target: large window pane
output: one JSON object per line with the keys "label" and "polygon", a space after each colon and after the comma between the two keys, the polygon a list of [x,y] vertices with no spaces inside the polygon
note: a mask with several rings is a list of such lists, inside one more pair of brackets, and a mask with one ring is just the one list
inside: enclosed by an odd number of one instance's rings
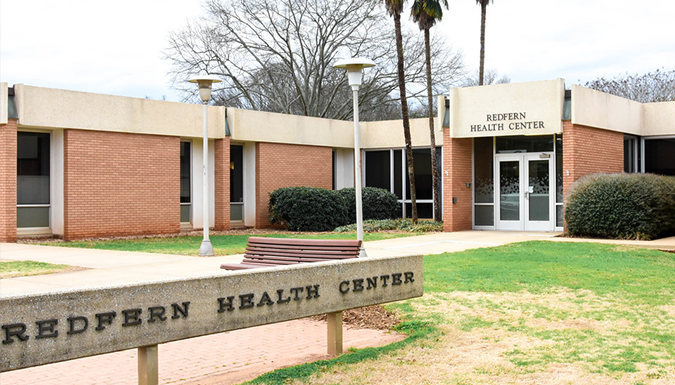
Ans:
{"label": "large window pane", "polygon": [[475,226],[494,226],[494,205],[475,205]]}
{"label": "large window pane", "polygon": [[50,204],[50,134],[45,133],[19,132],[17,138],[17,204],[21,205],[38,204]]}
{"label": "large window pane", "polygon": [[534,221],[548,221],[550,216],[549,199],[550,194],[549,173],[549,160],[530,160],[528,170],[529,179],[528,183],[529,193],[529,220]]}
{"label": "large window pane", "polygon": [[[418,218],[423,219],[429,219],[433,218],[433,203],[419,203],[418,201],[417,206],[418,214]],[[406,215],[407,219],[412,217],[412,203],[406,203]]]}
{"label": "large window pane", "polygon": [[[191,142],[181,142],[180,145],[180,203],[191,203]],[[181,219],[182,222],[187,222],[185,221]]]}
{"label": "large window pane", "polygon": [[499,137],[496,138],[496,153],[515,153],[538,152],[552,152],[554,147],[553,140],[553,135],[547,135],[543,136],[521,136]]}
{"label": "large window pane", "polygon": [[365,186],[372,187],[378,187],[390,191],[391,187],[390,158],[390,153],[389,149],[384,151],[369,151],[365,152]]}
{"label": "large window pane", "polygon": [[645,140],[645,172],[671,176],[675,176],[675,138],[670,139],[661,139]]}
{"label": "large window pane", "polygon": [[504,161],[500,163],[500,220],[505,221],[520,221],[520,182],[519,161]]}
{"label": "large window pane", "polygon": [[243,146],[237,145],[231,145],[230,150],[230,202],[243,202]]}
{"label": "large window pane", "polygon": [[[430,149],[417,149],[413,151],[414,167],[416,190],[416,199],[433,199],[431,167],[431,153]],[[410,191],[409,186],[409,180],[407,190]]]}
{"label": "large window pane", "polygon": [[493,138],[474,138],[474,149],[475,171],[474,177],[475,195],[475,203],[494,203],[493,160]]}
{"label": "large window pane", "polygon": [[17,207],[17,227],[20,228],[43,227],[50,227],[50,207]]}
{"label": "large window pane", "polygon": [[233,221],[242,221],[243,219],[243,204],[238,204],[232,203],[230,206],[230,220]]}
{"label": "large window pane", "polygon": [[189,204],[182,204],[180,208],[180,221],[183,222],[191,222],[191,205]]}
{"label": "large window pane", "polygon": [[403,158],[405,155],[404,151],[400,150],[393,150],[394,160],[394,193],[399,199],[403,199],[402,190],[403,186],[402,182],[403,174],[405,171],[407,174],[407,170],[403,170]]}
{"label": "large window pane", "polygon": [[558,134],[555,136],[556,142],[556,203],[563,203],[563,150],[562,135]]}

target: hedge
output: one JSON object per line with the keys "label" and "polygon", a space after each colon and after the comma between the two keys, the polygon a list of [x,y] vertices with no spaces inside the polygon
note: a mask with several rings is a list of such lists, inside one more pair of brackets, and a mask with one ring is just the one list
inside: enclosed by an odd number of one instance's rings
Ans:
{"label": "hedge", "polygon": [[648,240],[675,233],[675,178],[650,174],[623,174],[596,174],[587,176],[574,183],[569,194],[565,211],[565,218],[569,234],[573,236],[586,236],[625,239],[641,239]]}
{"label": "hedge", "polygon": [[[355,204],[355,188],[348,188],[336,191],[319,188],[301,187],[288,187],[275,190],[270,194],[269,209],[271,222],[286,225],[291,231],[331,231],[340,226],[356,223]],[[395,195],[383,189],[369,187],[365,187],[362,191],[364,220],[371,219],[392,219],[400,217],[400,206]]]}
{"label": "hedge", "polygon": [[301,187],[288,187],[275,190],[270,195],[269,205],[270,219],[271,223],[279,223],[287,225],[288,229],[294,231],[331,231],[347,222],[347,210],[344,200],[341,195],[333,191],[319,188]]}
{"label": "hedge", "polygon": [[[401,218],[401,205],[398,201],[396,195],[384,189],[372,187],[364,187],[362,190],[362,206],[363,220],[379,220]],[[356,207],[355,188],[344,188],[337,191],[345,200],[347,207],[347,221],[344,225],[352,224],[356,223]]]}

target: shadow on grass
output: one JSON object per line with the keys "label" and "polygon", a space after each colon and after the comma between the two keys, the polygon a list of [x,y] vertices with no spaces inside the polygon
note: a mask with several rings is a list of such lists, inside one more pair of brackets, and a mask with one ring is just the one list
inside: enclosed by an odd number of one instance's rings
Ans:
{"label": "shadow on grass", "polygon": [[291,367],[275,370],[243,384],[256,384],[283,385],[295,380],[304,380],[316,373],[324,372],[333,367],[345,364],[352,364],[367,360],[372,360],[376,359],[382,355],[387,354],[400,349],[420,339],[430,338],[439,333],[439,330],[429,322],[412,321],[410,322],[403,322],[396,326],[393,330],[409,335],[404,340],[380,347],[357,349],[351,352],[329,360],[322,360]]}

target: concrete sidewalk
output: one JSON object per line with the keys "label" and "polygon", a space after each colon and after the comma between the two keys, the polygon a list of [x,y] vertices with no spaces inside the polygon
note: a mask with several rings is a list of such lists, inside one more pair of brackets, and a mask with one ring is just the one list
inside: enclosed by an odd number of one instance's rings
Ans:
{"label": "concrete sidewalk", "polygon": [[[227,384],[240,382],[277,368],[325,358],[326,334],[325,324],[305,319],[240,330],[160,345],[160,383],[207,384]],[[203,258],[199,257],[84,249],[3,243],[0,247],[0,260],[29,260],[78,266],[88,270],[0,280],[0,298],[19,294],[157,281],[173,278],[202,277],[229,273],[219,269],[220,263],[241,261],[242,255]],[[368,256],[377,257],[445,253],[531,240],[614,243],[635,245],[643,247],[675,250],[675,237],[652,241],[615,241],[556,237],[557,233],[480,231],[462,231],[367,242],[365,246]],[[0,374],[0,385],[34,384],[131,384],[137,382],[135,349]],[[344,348],[388,344],[402,337],[381,331],[347,329],[344,334]]]}

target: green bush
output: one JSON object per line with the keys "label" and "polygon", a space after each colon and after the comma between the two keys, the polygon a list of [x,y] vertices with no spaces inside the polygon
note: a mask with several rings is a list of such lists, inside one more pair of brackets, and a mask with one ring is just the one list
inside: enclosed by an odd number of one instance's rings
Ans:
{"label": "green bush", "polygon": [[661,236],[675,233],[675,178],[648,174],[595,174],[580,179],[573,185],[569,195],[565,211],[565,218],[569,235],[630,239],[652,239]]}
{"label": "green bush", "polygon": [[[443,232],[443,223],[436,221],[421,220],[414,224],[411,219],[403,218],[397,218],[399,219],[375,220],[368,220],[364,221],[364,232],[393,231],[424,232]],[[338,227],[334,231],[339,233],[350,232],[357,232],[356,224],[349,224],[349,225]]]}
{"label": "green bush", "polygon": [[[401,214],[401,205],[397,200],[396,195],[384,189],[372,187],[364,187],[362,190],[362,204],[363,219],[368,220],[372,219],[377,220],[400,218]],[[356,223],[356,207],[355,188],[344,188],[338,191],[341,196],[345,199],[347,210],[347,221],[343,224],[351,224]]]}
{"label": "green bush", "polygon": [[269,205],[270,219],[272,223],[286,224],[290,231],[331,231],[335,228],[346,223],[347,219],[347,211],[345,202],[341,195],[334,191],[319,188],[301,187],[288,187],[275,190],[270,195]]}

